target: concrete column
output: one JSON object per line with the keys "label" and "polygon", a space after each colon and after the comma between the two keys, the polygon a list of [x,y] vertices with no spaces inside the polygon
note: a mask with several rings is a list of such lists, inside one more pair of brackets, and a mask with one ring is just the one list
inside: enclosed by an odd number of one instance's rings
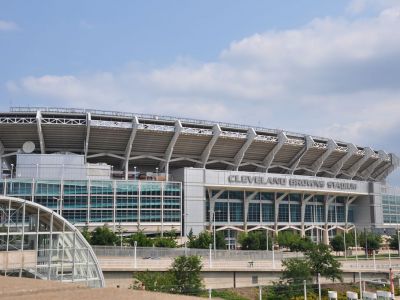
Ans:
{"label": "concrete column", "polygon": [[325,209],[325,224],[323,232],[323,243],[327,245],[329,245],[328,222],[329,210],[329,206],[336,197],[337,196],[331,196],[331,198],[329,195],[325,196],[325,203],[324,201]]}
{"label": "concrete column", "polygon": [[245,192],[244,203],[244,231],[247,232],[247,226],[248,214],[249,204],[250,200],[254,199],[258,192],[253,192],[247,197],[246,193]]}
{"label": "concrete column", "polygon": [[275,195],[275,208],[274,206],[275,214],[275,221],[274,228],[275,236],[279,235],[278,234],[278,225],[279,207],[280,203],[288,194],[289,193],[285,193],[278,198],[276,198],[277,194],[276,192]]}
{"label": "concrete column", "polygon": [[307,203],[312,199],[314,195],[309,195],[309,196],[305,198],[305,196],[303,193],[303,198],[301,202],[301,237],[305,237],[305,211]]}
{"label": "concrete column", "polygon": [[212,193],[210,189],[208,189],[208,191],[210,202],[209,219],[209,229],[211,232],[214,219],[213,221],[213,214],[215,210],[215,202],[225,190],[224,189],[219,191],[213,196],[212,197]]}

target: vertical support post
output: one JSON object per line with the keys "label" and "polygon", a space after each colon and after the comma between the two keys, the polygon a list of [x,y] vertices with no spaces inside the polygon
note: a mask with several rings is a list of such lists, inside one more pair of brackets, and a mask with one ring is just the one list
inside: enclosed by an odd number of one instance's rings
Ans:
{"label": "vertical support post", "polygon": [[160,186],[161,192],[161,237],[165,236],[164,235],[164,182],[159,181],[161,182],[160,183],[161,187]]}
{"label": "vertical support post", "polygon": [[320,273],[318,273],[317,282],[318,280],[318,298],[319,300],[323,299],[321,297],[321,286],[320,277]]}
{"label": "vertical support post", "polygon": [[137,269],[137,241],[134,241],[134,268]]}
{"label": "vertical support post", "polygon": [[304,294],[304,300],[307,300],[307,287],[306,280],[303,280],[303,284]]}
{"label": "vertical support post", "polygon": [[390,268],[389,271],[390,288],[391,294],[391,299],[395,299],[395,297],[394,282],[392,268]]}
{"label": "vertical support post", "polygon": [[360,299],[363,299],[362,283],[362,279],[361,272],[359,272],[359,285],[360,295]]}
{"label": "vertical support post", "polygon": [[212,268],[212,244],[209,244],[209,268]]}
{"label": "vertical support post", "polygon": [[376,272],[376,265],[375,254],[375,250],[373,250],[373,263],[374,269]]}
{"label": "vertical support post", "polygon": [[357,237],[357,232],[356,227],[354,227],[355,233],[355,248],[356,264],[357,268],[359,268],[358,256],[358,252]]}
{"label": "vertical support post", "polygon": [[22,221],[22,233],[21,250],[21,261],[20,268],[19,277],[22,277],[22,273],[24,266],[24,254],[23,256],[24,251],[24,247],[25,229],[25,223],[26,205],[26,199],[23,204]]}
{"label": "vertical support post", "polygon": [[398,245],[398,255],[400,258],[400,236],[399,231],[399,227],[397,224],[397,231]]}
{"label": "vertical support post", "polygon": [[214,260],[216,257],[216,231],[215,216],[215,209],[213,212],[213,238],[214,254]]}
{"label": "vertical support post", "polygon": [[209,299],[212,299],[212,289],[210,288],[209,287],[208,294]]}
{"label": "vertical support post", "polygon": [[259,300],[262,300],[262,286],[259,286]]}
{"label": "vertical support post", "polygon": [[272,268],[275,269],[275,255],[274,244],[272,244]]}

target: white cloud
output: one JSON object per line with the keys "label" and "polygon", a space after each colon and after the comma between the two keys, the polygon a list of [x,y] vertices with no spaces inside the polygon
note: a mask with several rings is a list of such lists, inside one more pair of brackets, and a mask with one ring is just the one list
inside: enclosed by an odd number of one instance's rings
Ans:
{"label": "white cloud", "polygon": [[164,68],[149,68],[144,70],[134,65],[119,71],[80,75],[48,75],[40,77],[27,77],[7,84],[9,91],[14,95],[39,99],[45,105],[67,106],[165,114],[251,124],[328,136],[364,145],[395,151],[398,145],[392,139],[400,140],[396,129],[400,127],[400,88],[398,81],[400,74],[400,11],[394,7],[387,7],[375,16],[351,20],[343,18],[329,18],[317,19],[300,28],[255,34],[239,41],[235,41],[222,51],[218,59],[212,62],[179,61]]}
{"label": "white cloud", "polygon": [[10,21],[0,20],[0,31],[14,31],[19,29],[18,25],[15,23]]}

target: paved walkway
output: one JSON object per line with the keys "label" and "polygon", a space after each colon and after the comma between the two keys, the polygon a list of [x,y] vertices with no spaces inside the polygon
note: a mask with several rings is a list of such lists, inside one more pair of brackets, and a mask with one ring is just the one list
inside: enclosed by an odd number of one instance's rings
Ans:
{"label": "paved walkway", "polygon": [[[138,258],[135,266],[135,261],[133,257],[121,256],[100,256],[98,258],[101,266],[104,271],[128,271],[141,270],[164,271],[171,267],[173,260],[172,258]],[[210,261],[207,259],[203,259],[203,270],[206,271],[211,270],[230,271],[235,270],[239,271],[254,270],[276,270],[280,271],[282,268],[281,260],[276,260],[275,263],[271,260],[225,260],[219,259]],[[358,261],[354,260],[341,260],[343,270],[351,272],[360,271],[388,271],[390,267],[396,272],[400,272],[400,258],[389,260],[376,260],[375,262],[371,259],[367,260],[363,259]]]}
{"label": "paved walkway", "polygon": [[26,278],[6,277],[0,276],[0,300],[52,300],[56,299],[65,300],[81,299],[90,300],[107,300],[111,299],[116,300],[130,300],[134,299],[147,300],[198,300],[203,298],[178,295],[166,294],[152,292],[112,288],[103,288],[93,289],[70,283],[62,283],[50,281],[30,279]]}

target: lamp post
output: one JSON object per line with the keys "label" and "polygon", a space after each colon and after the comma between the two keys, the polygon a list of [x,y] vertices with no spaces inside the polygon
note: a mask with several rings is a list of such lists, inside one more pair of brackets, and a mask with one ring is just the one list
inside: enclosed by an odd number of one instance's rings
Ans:
{"label": "lamp post", "polygon": [[220,212],[219,210],[215,211],[214,209],[213,214],[213,236],[214,252],[214,259],[216,256],[216,231],[215,216],[216,212]]}
{"label": "lamp post", "polygon": [[12,180],[13,178],[13,173],[14,165],[12,162],[11,167],[11,174],[10,175]]}
{"label": "lamp post", "polygon": [[400,258],[400,241],[399,237],[400,239],[399,228],[399,224],[397,224],[397,231],[398,245],[398,254]]}
{"label": "lamp post", "polygon": [[137,177],[137,168],[138,167],[134,166],[134,178],[136,181]]}

